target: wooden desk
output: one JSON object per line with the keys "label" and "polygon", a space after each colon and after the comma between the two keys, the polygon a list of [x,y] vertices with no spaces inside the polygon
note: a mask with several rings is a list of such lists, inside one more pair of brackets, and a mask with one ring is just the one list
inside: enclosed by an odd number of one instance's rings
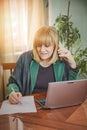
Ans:
{"label": "wooden desk", "polygon": [[[37,110],[37,112],[35,113],[18,114],[15,114],[7,116],[0,116],[0,130],[87,130],[87,100],[85,100],[85,101],[82,105],[71,107],[58,109],[50,110],[46,110],[40,109],[42,110]],[[35,98],[40,97],[42,97],[46,94],[37,94],[36,93]],[[36,102],[36,105],[37,109],[40,107]]]}

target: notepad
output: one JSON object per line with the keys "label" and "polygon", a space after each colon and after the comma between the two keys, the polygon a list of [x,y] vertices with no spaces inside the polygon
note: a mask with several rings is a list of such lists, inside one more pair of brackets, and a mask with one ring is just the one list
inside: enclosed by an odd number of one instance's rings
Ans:
{"label": "notepad", "polygon": [[7,100],[3,101],[0,111],[0,115],[7,114],[21,113],[26,113],[33,112],[37,112],[36,107],[34,101],[34,96],[24,96],[23,98],[22,96],[21,102],[23,103],[15,104],[8,103],[10,102]]}

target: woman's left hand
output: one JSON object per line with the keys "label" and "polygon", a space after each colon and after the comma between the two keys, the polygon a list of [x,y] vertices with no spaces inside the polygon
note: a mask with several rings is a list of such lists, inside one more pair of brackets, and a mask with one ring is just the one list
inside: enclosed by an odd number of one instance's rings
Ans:
{"label": "woman's left hand", "polygon": [[70,51],[63,47],[60,47],[58,50],[58,55],[62,60],[62,58],[68,62],[71,68],[76,68],[76,63],[73,57],[70,52]]}

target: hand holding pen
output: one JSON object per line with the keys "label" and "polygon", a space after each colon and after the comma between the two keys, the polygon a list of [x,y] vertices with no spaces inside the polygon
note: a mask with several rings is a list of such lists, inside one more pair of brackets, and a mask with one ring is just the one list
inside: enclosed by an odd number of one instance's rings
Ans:
{"label": "hand holding pen", "polygon": [[22,95],[20,92],[15,92],[14,88],[12,86],[12,89],[11,87],[12,91],[10,95],[9,94],[9,98],[8,98],[10,103],[15,104],[21,103],[21,99]]}

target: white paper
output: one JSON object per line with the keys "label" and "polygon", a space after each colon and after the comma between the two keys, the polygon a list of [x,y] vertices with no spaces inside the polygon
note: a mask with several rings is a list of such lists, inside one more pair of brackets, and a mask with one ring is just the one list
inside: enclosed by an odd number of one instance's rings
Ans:
{"label": "white paper", "polygon": [[3,101],[0,111],[0,115],[7,114],[21,113],[35,112],[37,112],[36,107],[34,101],[34,96],[24,96],[23,98],[22,96],[21,103],[17,104],[10,104],[8,100]]}

